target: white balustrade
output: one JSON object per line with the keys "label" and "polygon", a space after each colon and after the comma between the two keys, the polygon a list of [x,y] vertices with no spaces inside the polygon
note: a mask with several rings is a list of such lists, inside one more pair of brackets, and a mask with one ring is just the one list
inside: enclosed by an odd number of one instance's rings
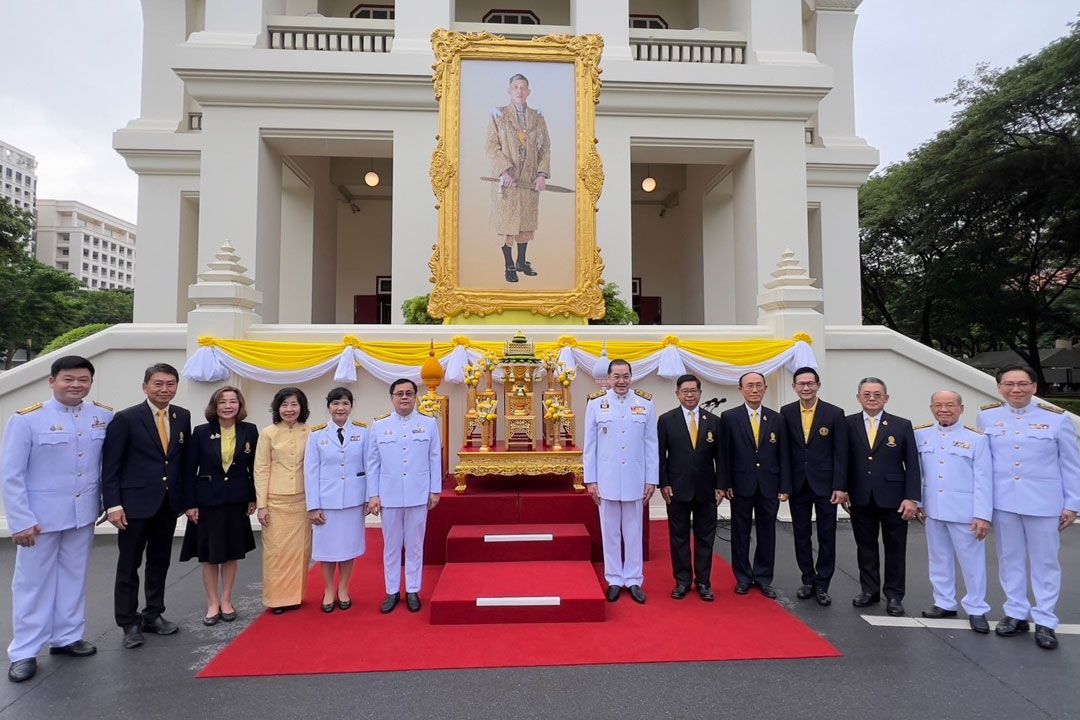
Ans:
{"label": "white balustrade", "polygon": [[272,16],[268,24],[269,48],[274,49],[353,52],[366,52],[387,53],[391,51],[394,33],[394,22],[385,20],[362,20],[347,18]]}

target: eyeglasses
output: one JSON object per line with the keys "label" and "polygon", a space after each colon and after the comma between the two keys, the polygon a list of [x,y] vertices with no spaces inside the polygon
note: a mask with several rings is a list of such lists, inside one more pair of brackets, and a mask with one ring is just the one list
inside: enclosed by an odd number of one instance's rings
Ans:
{"label": "eyeglasses", "polygon": [[1006,382],[1000,383],[1000,387],[1010,390],[1015,389],[1027,389],[1034,386],[1036,384],[1027,380],[1022,382]]}
{"label": "eyeglasses", "polygon": [[946,403],[944,404],[935,404],[931,406],[933,410],[940,410],[955,409],[960,407],[960,405],[956,403]]}
{"label": "eyeglasses", "polygon": [[701,390],[697,388],[683,388],[678,390],[678,393],[684,395],[691,395],[700,394]]}
{"label": "eyeglasses", "polygon": [[407,391],[403,392],[395,392],[391,394],[395,398],[410,398],[415,397],[416,393],[411,391]]}
{"label": "eyeglasses", "polygon": [[818,386],[818,382],[814,381],[807,381],[803,382],[798,382],[794,383],[796,388],[812,388]]}
{"label": "eyeglasses", "polygon": [[748,383],[741,386],[745,389],[753,391],[756,390],[764,390],[766,386],[762,383]]}

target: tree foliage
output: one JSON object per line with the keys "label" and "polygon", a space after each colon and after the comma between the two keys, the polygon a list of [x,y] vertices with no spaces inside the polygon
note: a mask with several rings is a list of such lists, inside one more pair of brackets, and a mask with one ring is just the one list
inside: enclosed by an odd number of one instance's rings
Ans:
{"label": "tree foliage", "polygon": [[1011,348],[1044,379],[1037,349],[1050,338],[1080,336],[1080,189],[1080,23],[1064,37],[1005,71],[981,66],[972,78],[961,80],[946,100],[958,106],[950,126],[896,165],[870,180],[860,193],[864,312],[868,321],[886,325],[948,353],[963,356],[991,349]]}
{"label": "tree foliage", "polygon": [[105,323],[95,323],[74,328],[58,336],[48,343],[41,351],[42,354],[49,353],[81,340],[111,326]]}
{"label": "tree foliage", "polygon": [[0,261],[4,261],[17,255],[30,238],[33,225],[33,217],[29,212],[17,208],[6,198],[0,198]]}
{"label": "tree foliage", "polygon": [[602,287],[602,292],[605,304],[605,316],[599,320],[591,321],[591,324],[621,325],[634,324],[639,324],[638,314],[622,299],[617,283],[605,282]]}

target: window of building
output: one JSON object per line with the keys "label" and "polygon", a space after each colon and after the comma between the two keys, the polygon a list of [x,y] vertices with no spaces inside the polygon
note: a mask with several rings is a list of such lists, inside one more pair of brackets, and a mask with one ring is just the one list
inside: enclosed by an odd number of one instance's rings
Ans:
{"label": "window of building", "polygon": [[16,172],[15,175],[15,179],[17,183],[21,183],[22,181],[22,173],[20,172]]}
{"label": "window of building", "polygon": [[62,243],[70,243],[70,233],[58,233],[58,241]]}
{"label": "window of building", "polygon": [[668,29],[669,26],[667,22],[662,16],[653,14],[635,14],[631,13],[629,16],[629,27],[635,29]]}
{"label": "window of building", "polygon": [[487,12],[482,18],[482,22],[487,23],[512,24],[539,25],[541,20],[534,12],[527,10],[499,9],[494,9]]}
{"label": "window of building", "polygon": [[358,19],[377,20],[395,20],[395,11],[394,6],[390,5],[361,3],[354,8],[350,13],[350,17]]}
{"label": "window of building", "polygon": [[89,248],[84,247],[82,250],[82,253],[84,257],[89,257],[89,252],[90,254]]}
{"label": "window of building", "polygon": [[61,270],[66,271],[69,269],[68,262],[58,261],[57,264],[57,269]]}
{"label": "window of building", "polygon": [[12,178],[13,176],[13,172],[12,168],[8,167],[10,168],[5,168],[5,174],[7,178]]}
{"label": "window of building", "polygon": [[89,272],[89,264],[84,262],[83,264],[82,262],[82,268],[83,272]]}
{"label": "window of building", "polygon": [[94,260],[98,260],[99,258],[99,253],[95,251],[95,252],[92,253],[92,259]]}
{"label": "window of building", "polygon": [[62,257],[67,257],[71,254],[70,253],[68,248],[59,248],[59,256]]}

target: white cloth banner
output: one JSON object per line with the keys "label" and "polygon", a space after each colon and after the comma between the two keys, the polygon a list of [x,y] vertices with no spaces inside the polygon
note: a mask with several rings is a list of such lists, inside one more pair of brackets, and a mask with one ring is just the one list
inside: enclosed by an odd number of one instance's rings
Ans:
{"label": "white cloth banner", "polygon": [[[420,383],[420,367],[383,362],[352,346],[345,347],[339,356],[302,370],[280,371],[262,369],[240,361],[216,347],[206,346],[198,349],[184,366],[183,375],[192,380],[203,382],[223,382],[232,373],[244,378],[277,385],[297,384],[319,378],[334,369],[334,380],[341,383],[357,382],[357,365],[386,384],[403,377]],[[805,342],[800,340],[787,350],[755,366],[739,366],[706,359],[674,345],[668,345],[655,353],[633,363],[633,375],[637,380],[655,374],[670,381],[688,372],[695,374],[703,381],[721,385],[737,385],[739,377],[748,372],[759,372],[766,376],[783,369],[793,371],[801,367],[817,368],[818,364],[812,348]],[[594,356],[574,346],[563,346],[557,356],[567,369],[584,372],[594,377],[605,375],[607,358]],[[480,351],[457,344],[450,353],[439,361],[445,372],[444,382],[459,385],[464,382],[465,366],[480,359],[483,355]],[[500,373],[495,372],[496,379],[501,380]]]}

